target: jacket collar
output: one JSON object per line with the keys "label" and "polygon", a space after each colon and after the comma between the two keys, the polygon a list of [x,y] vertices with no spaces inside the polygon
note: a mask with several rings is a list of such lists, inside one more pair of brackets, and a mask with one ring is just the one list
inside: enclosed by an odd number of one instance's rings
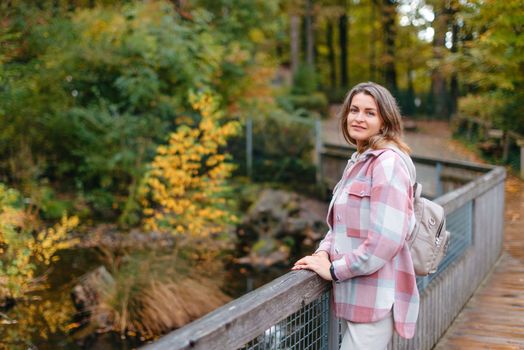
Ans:
{"label": "jacket collar", "polygon": [[352,160],[356,162],[367,158],[371,156],[375,156],[375,157],[381,154],[387,150],[387,148],[383,148],[385,149],[376,149],[378,150],[368,149],[366,150],[362,153],[354,152],[351,157]]}
{"label": "jacket collar", "polygon": [[360,154],[355,151],[351,158],[355,162],[367,159],[372,156],[376,157],[388,150],[392,150],[398,154],[401,158],[406,166],[409,176],[410,174],[410,179],[412,186],[416,181],[416,169],[410,156],[404,152],[400,150],[397,146],[392,143],[388,143],[384,148],[375,150],[369,149]]}

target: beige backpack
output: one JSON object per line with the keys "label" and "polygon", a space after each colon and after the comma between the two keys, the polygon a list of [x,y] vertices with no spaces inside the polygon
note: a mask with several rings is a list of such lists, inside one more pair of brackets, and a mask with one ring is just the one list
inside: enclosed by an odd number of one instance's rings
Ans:
{"label": "beige backpack", "polygon": [[407,239],[413,261],[415,273],[419,276],[424,276],[436,272],[439,264],[446,253],[450,237],[450,233],[446,229],[446,221],[443,207],[436,203],[428,199],[421,197],[422,187],[418,182],[413,186],[414,194],[414,210],[416,221],[414,228]]}
{"label": "beige backpack", "polygon": [[[422,185],[416,181],[416,174],[409,173],[412,178],[413,188],[414,212],[416,221],[413,230],[406,239],[408,243],[413,262],[415,272],[417,276],[426,276],[437,271],[439,264],[445,256],[449,242],[450,234],[446,229],[446,221],[443,207],[436,203],[428,199],[421,197],[422,189]],[[405,159],[409,156],[393,146],[387,148],[389,148],[397,153],[404,161],[409,170],[411,160]]]}

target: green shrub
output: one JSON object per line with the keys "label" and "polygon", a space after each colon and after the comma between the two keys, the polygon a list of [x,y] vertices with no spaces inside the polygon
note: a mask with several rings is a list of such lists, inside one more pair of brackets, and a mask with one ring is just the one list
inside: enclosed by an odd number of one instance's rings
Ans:
{"label": "green shrub", "polygon": [[57,220],[61,218],[66,212],[71,212],[73,208],[73,204],[71,200],[59,199],[56,195],[55,191],[50,186],[46,185],[41,185],[36,187],[32,194],[32,200],[38,207],[40,211],[40,216],[45,220]]}
{"label": "green shrub", "polygon": [[292,106],[296,109],[302,108],[311,111],[317,112],[321,117],[325,118],[329,117],[329,105],[328,101],[326,97],[323,93],[319,92],[315,92],[308,95],[291,95],[286,98]]}
{"label": "green shrub", "polygon": [[310,65],[305,64],[299,66],[293,78],[293,84],[291,92],[294,95],[307,95],[311,94],[317,90],[317,78],[316,73],[314,67]]}
{"label": "green shrub", "polygon": [[503,101],[499,98],[493,96],[485,95],[475,95],[469,94],[465,96],[460,98],[458,102],[458,110],[459,114],[464,116],[476,118],[486,122],[492,122],[494,117],[498,114],[502,106]]}
{"label": "green shrub", "polygon": [[[0,48],[0,179],[20,187],[47,178],[57,191],[76,193],[84,199],[94,213],[106,218],[120,215],[120,223],[136,223],[137,202],[133,197],[145,171],[146,164],[152,160],[157,145],[165,143],[168,134],[182,124],[195,124],[200,118],[190,111],[189,91],[212,91],[220,97],[220,110],[231,106],[238,112],[248,92],[253,93],[252,85],[267,87],[264,78],[256,76],[255,69],[265,68],[256,54],[256,46],[264,41],[264,37],[277,30],[274,25],[256,20],[247,22],[243,18],[279,11],[276,4],[246,2],[253,11],[232,9],[227,21],[222,20],[222,5],[202,0],[188,7],[192,20],[183,20],[169,1],[119,2],[114,5],[103,4],[90,8],[74,5],[69,13],[54,12],[45,6],[13,4],[0,31],[0,38],[9,38],[9,44]],[[256,44],[251,39],[256,33],[259,38]]]}
{"label": "green shrub", "polygon": [[[312,160],[315,139],[314,128],[314,119],[300,116],[300,110],[294,114],[290,114],[283,110],[277,109],[266,115],[258,115],[253,118],[253,181],[278,182],[291,186],[309,183],[315,183],[315,167]],[[246,175],[246,137],[244,128],[242,135],[230,141],[228,145],[228,149],[238,166],[236,174]]]}
{"label": "green shrub", "polygon": [[339,87],[337,88],[333,88],[326,91],[325,92],[326,95],[329,103],[336,104],[342,104],[349,90],[348,88]]}

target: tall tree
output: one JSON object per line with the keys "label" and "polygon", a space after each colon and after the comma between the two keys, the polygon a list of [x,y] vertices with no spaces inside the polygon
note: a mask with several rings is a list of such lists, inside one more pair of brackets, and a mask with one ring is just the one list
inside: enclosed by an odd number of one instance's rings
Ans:
{"label": "tall tree", "polygon": [[326,41],[328,49],[329,76],[330,86],[331,88],[335,88],[337,83],[336,80],[336,60],[334,42],[334,35],[333,24],[329,18],[328,18],[326,22]]}
{"label": "tall tree", "polygon": [[[451,54],[457,54],[459,42],[458,38],[460,29],[457,16],[459,9],[459,4],[457,0],[451,0],[449,10],[449,16],[451,29],[452,39]],[[452,116],[457,110],[459,92],[458,73],[455,68],[452,72],[450,80],[450,97],[449,112]]]}
{"label": "tall tree", "polygon": [[445,77],[441,69],[441,64],[445,56],[446,49],[445,44],[448,20],[448,9],[447,11],[445,0],[439,0],[435,2],[434,9],[435,18],[433,24],[434,33],[433,46],[433,56],[435,64],[431,72],[432,80],[431,89],[433,105],[433,113],[440,118],[448,118],[449,112],[447,106]]}
{"label": "tall tree", "polygon": [[[405,100],[403,102],[403,112],[408,115],[411,115],[414,111],[414,99],[415,95],[414,86],[414,59],[412,54],[407,54],[404,58],[406,66],[405,68],[407,84],[407,92]],[[405,49],[409,53],[414,53],[414,45],[411,34],[414,31],[411,25],[407,34],[404,40]]]}
{"label": "tall tree", "polygon": [[314,66],[314,49],[315,45],[314,32],[313,23],[314,19],[313,10],[313,0],[307,0],[306,5],[305,25],[306,37],[306,63],[312,67]]}
{"label": "tall tree", "polygon": [[397,31],[396,16],[397,18],[396,5],[396,0],[383,0],[382,5],[382,24],[384,44],[384,53],[383,57],[384,67],[384,78],[386,87],[394,94],[398,91],[397,80],[395,65],[395,42]]}
{"label": "tall tree", "polygon": [[297,14],[293,13],[290,16],[290,29],[291,63],[291,67],[293,75],[295,75],[298,69],[300,62],[300,18]]}
{"label": "tall tree", "polygon": [[462,8],[461,11],[466,19],[463,38],[464,42],[458,54],[461,76],[472,94],[459,100],[459,109],[463,113],[487,120],[497,127],[518,132],[524,134],[524,71],[524,18],[521,13],[524,6],[524,0],[508,0],[506,1],[487,1]]}
{"label": "tall tree", "polygon": [[371,0],[370,3],[371,7],[370,16],[370,20],[369,22],[371,26],[370,46],[369,55],[369,73],[370,79],[374,81],[377,80],[377,74],[376,55],[377,37],[376,22],[376,18],[377,0]]}
{"label": "tall tree", "polygon": [[339,16],[339,36],[340,58],[340,72],[341,76],[340,79],[341,87],[346,87],[349,85],[348,62],[348,17],[345,12]]}
{"label": "tall tree", "polygon": [[[325,80],[324,84],[333,89],[338,85],[338,71],[337,67],[338,61],[338,47],[336,43],[337,31],[337,23],[340,15],[346,12],[346,8],[340,4],[340,0],[317,0],[314,11],[315,17],[315,22],[324,24],[316,27],[316,33],[320,32],[315,46],[316,50],[315,54],[317,62],[316,67],[319,77],[323,77]],[[320,33],[323,29],[325,33]],[[326,41],[321,41],[323,37]]]}

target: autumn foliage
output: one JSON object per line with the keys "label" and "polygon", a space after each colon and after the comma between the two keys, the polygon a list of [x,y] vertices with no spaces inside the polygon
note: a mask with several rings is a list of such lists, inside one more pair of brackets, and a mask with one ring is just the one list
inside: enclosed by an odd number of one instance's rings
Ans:
{"label": "autumn foliage", "polygon": [[19,193],[15,190],[0,184],[0,300],[6,297],[17,298],[39,287],[42,279],[36,276],[37,265],[49,266],[57,258],[55,254],[58,250],[70,247],[75,242],[67,237],[67,233],[78,225],[78,218],[74,216],[70,217],[64,215],[60,221],[51,227],[45,227],[38,218],[34,209],[29,207],[25,208],[19,204],[21,202]]}
{"label": "autumn foliage", "polygon": [[221,152],[221,147],[225,146],[228,137],[236,134],[239,128],[238,122],[232,121],[221,123],[223,115],[218,108],[217,97],[207,93],[190,94],[190,101],[193,109],[198,112],[201,118],[197,126],[183,125],[170,135],[168,144],[159,146],[150,170],[146,175],[142,191],[143,195],[142,203],[146,229],[153,230],[168,231],[174,234],[188,234],[192,236],[207,236],[221,231],[227,223],[236,220],[227,209],[225,199],[220,195],[224,188],[224,182],[230,175],[234,166],[227,162],[227,155]]}

